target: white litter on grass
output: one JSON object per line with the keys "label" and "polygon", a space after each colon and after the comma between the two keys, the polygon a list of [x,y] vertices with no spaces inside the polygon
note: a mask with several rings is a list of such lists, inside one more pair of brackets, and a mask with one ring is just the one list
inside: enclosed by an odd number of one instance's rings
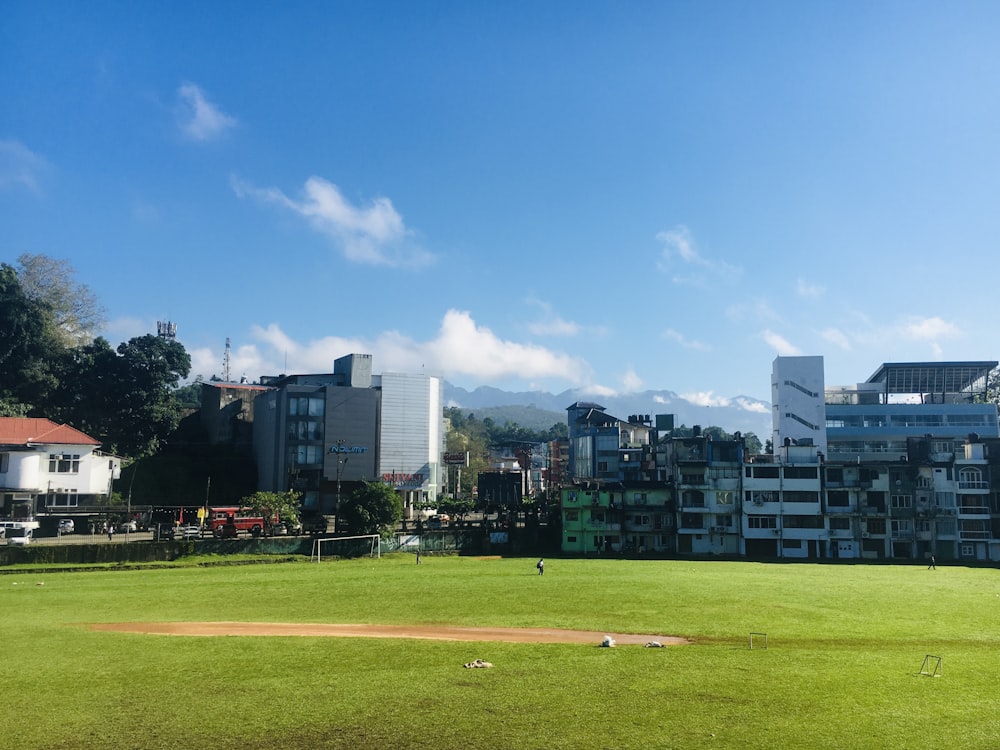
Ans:
{"label": "white litter on grass", "polygon": [[477,659],[471,662],[467,663],[466,662],[463,666],[468,669],[473,668],[492,668],[493,664],[487,661],[481,659]]}
{"label": "white litter on grass", "polygon": [[607,648],[614,647],[616,644],[615,640],[610,636],[606,635],[602,641],[601,646]]}
{"label": "white litter on grass", "polygon": [[653,640],[645,644],[644,648],[662,648],[665,646],[661,642]]}

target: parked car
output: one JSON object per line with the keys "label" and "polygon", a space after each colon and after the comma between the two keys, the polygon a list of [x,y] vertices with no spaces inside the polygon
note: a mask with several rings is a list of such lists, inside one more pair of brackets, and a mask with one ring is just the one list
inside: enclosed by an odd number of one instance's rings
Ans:
{"label": "parked car", "polygon": [[177,535],[184,539],[190,539],[199,538],[201,535],[201,527],[196,525],[185,525],[187,526],[182,526],[177,529]]}
{"label": "parked car", "polygon": [[138,531],[138,526],[135,520],[128,520],[120,523],[118,527],[118,533],[134,533]]}
{"label": "parked car", "polygon": [[441,528],[442,527],[450,522],[450,516],[446,514],[438,514],[431,517],[428,522],[431,527]]}
{"label": "parked car", "polygon": [[73,519],[60,519],[58,523],[58,532],[60,535],[64,534],[73,533],[75,529],[75,523]]}

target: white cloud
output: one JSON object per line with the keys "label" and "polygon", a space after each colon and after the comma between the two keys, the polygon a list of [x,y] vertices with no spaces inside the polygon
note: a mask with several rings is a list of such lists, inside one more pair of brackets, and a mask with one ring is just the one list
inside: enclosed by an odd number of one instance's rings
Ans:
{"label": "white cloud", "polygon": [[[396,331],[383,332],[373,339],[326,337],[305,342],[296,341],[276,324],[251,327],[252,343],[239,346],[230,354],[230,371],[233,378],[245,374],[254,382],[261,375],[269,375],[331,371],[335,358],[352,353],[372,353],[377,372],[424,372],[452,379],[463,376],[487,383],[505,379],[553,379],[575,386],[588,382],[592,372],[590,366],[583,360],[538,346],[522,344],[502,339],[487,328],[476,325],[468,312],[449,310],[445,315],[435,338],[429,341],[416,341]],[[222,355],[194,349],[192,356],[192,377],[201,374],[206,379],[222,371]]]}
{"label": "white cloud", "polygon": [[757,401],[751,401],[741,398],[733,399],[733,404],[746,411],[754,413],[766,414],[770,414],[770,408],[768,404]]}
{"label": "white cloud", "polygon": [[634,393],[639,391],[644,384],[644,382],[633,368],[629,368],[622,377],[623,390],[627,393]]}
{"label": "white cloud", "polygon": [[761,335],[765,342],[774,349],[779,356],[797,356],[801,354],[800,350],[780,335],[770,330],[764,330]]}
{"label": "white cloud", "polygon": [[820,332],[821,337],[826,341],[838,347],[843,350],[848,351],[852,348],[851,343],[846,334],[836,328],[828,328]]}
{"label": "white cloud", "polygon": [[5,189],[9,187],[23,187],[34,193],[41,193],[41,178],[50,168],[49,162],[43,157],[33,152],[19,141],[11,139],[0,140],[0,189]]}
{"label": "white cloud", "polygon": [[959,338],[963,333],[957,326],[938,317],[922,318],[912,317],[903,321],[901,325],[901,331],[904,336],[913,340],[935,342],[941,339]]}
{"label": "white cloud", "polygon": [[367,207],[358,207],[350,204],[343,196],[337,186],[319,177],[313,176],[305,182],[302,199],[298,200],[290,198],[277,188],[257,188],[235,177],[230,180],[235,193],[241,198],[249,196],[265,202],[280,205],[307,219],[315,230],[333,239],[339,246],[345,258],[352,262],[371,265],[419,267],[429,265],[436,258],[413,242],[413,232],[405,227],[403,219],[388,198],[378,197]]}
{"label": "white cloud", "polygon": [[716,396],[713,391],[703,391],[701,392],[692,392],[679,394],[680,397],[698,406],[712,407],[729,406],[731,402],[730,398]]}
{"label": "white cloud", "polygon": [[[733,278],[742,274],[742,269],[724,261],[706,258],[699,253],[688,229],[682,225],[673,229],[658,233],[655,238],[663,245],[657,265],[660,270],[672,274],[671,278],[674,283],[701,286],[708,284],[705,274],[717,278]],[[686,269],[690,275],[682,275],[675,272],[678,267]]]}
{"label": "white cloud", "polygon": [[823,296],[825,292],[825,288],[819,285],[811,284],[802,279],[798,279],[796,285],[796,293],[798,296],[810,298],[818,298]]}
{"label": "white cloud", "polygon": [[200,87],[192,83],[185,83],[178,88],[178,124],[183,134],[190,139],[203,142],[211,140],[221,135],[237,125],[237,119],[225,113],[211,102]]}
{"label": "white cloud", "polygon": [[689,340],[682,334],[673,329],[667,329],[662,334],[663,338],[677,343],[684,348],[701,351],[708,351],[712,348],[708,344],[695,340]]}
{"label": "white cloud", "polygon": [[726,317],[735,322],[748,322],[757,325],[764,321],[770,321],[774,322],[781,321],[781,317],[765,299],[757,299],[747,303],[732,304],[726,308]]}

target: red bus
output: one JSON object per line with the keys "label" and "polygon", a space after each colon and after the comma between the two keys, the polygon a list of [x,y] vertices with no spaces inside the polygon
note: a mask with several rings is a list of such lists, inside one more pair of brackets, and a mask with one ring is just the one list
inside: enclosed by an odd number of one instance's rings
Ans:
{"label": "red bus", "polygon": [[[209,507],[206,522],[206,528],[217,538],[237,537],[240,532],[247,532],[256,537],[261,536],[265,530],[265,519],[258,515],[252,515],[252,511],[236,506],[226,507]],[[276,526],[279,522],[276,515],[271,521],[271,527]]]}

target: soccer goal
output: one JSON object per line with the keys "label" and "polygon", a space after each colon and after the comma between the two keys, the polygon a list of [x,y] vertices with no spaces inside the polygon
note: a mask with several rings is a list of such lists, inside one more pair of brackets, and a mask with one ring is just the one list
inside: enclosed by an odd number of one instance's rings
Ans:
{"label": "soccer goal", "polygon": [[919,674],[925,676],[940,677],[942,674],[942,657],[928,654],[925,657]]}
{"label": "soccer goal", "polygon": [[324,556],[328,557],[359,557],[363,556],[380,557],[380,538],[378,534],[366,535],[339,537],[318,538],[313,541],[311,560],[320,563]]}

